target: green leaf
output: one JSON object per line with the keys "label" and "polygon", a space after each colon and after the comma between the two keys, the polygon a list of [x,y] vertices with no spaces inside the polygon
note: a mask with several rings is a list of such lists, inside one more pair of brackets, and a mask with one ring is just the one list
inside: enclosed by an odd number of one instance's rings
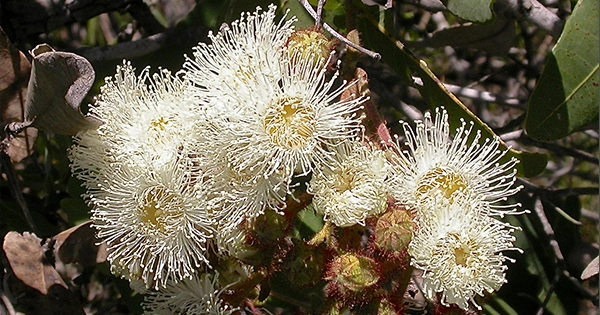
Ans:
{"label": "green leaf", "polygon": [[491,20],[493,16],[492,5],[493,7],[494,0],[445,0],[444,3],[450,12],[459,17],[465,20],[476,22],[485,22]]}
{"label": "green leaf", "polygon": [[281,9],[282,13],[289,9],[289,13],[287,19],[293,16],[297,17],[298,21],[293,25],[299,30],[307,29],[313,27],[314,27],[314,20],[304,8],[300,2],[296,0],[291,1],[282,1],[283,3]]}
{"label": "green leaf", "polygon": [[[362,34],[363,43],[367,48],[374,49],[382,55],[382,61],[387,63],[400,77],[403,81],[416,87],[432,109],[443,105],[448,111],[451,130],[460,127],[462,123],[461,118],[475,122],[473,130],[479,130],[484,138],[496,138],[495,132],[469,110],[458,98],[448,91],[440,81],[427,66],[425,62],[417,59],[400,43],[388,36],[383,28],[369,17],[365,15],[358,20],[359,29]],[[516,168],[519,176],[530,177],[538,175],[545,169],[547,158],[546,154],[531,153],[510,149],[500,162],[506,162],[513,156],[521,161]],[[415,84],[414,76],[421,79],[422,84]],[[501,141],[501,145],[508,147],[505,143]]]}
{"label": "green leaf", "polygon": [[492,295],[483,307],[485,314],[496,315],[504,315],[502,314],[511,315],[518,315],[518,313],[505,301],[501,298],[496,295]]}
{"label": "green leaf", "polygon": [[297,235],[299,239],[309,239],[314,236],[317,232],[321,230],[324,224],[322,216],[315,213],[312,204],[307,207],[298,213],[298,219],[300,219],[296,221],[296,228],[298,231],[298,235]]}
{"label": "green leaf", "polygon": [[598,0],[580,0],[574,9],[572,15],[567,21],[564,30],[550,56],[529,101],[525,129],[531,138],[541,141],[551,141],[560,139],[576,131],[581,130],[598,121],[598,87],[599,83],[598,72],[599,65],[598,58],[599,53],[598,40],[599,31],[598,27],[599,19]]}
{"label": "green leaf", "polygon": [[472,23],[467,23],[450,27],[433,32],[430,36],[417,41],[405,43],[410,48],[424,48],[428,47],[437,48],[448,46],[457,47],[462,47],[484,51],[491,55],[500,56],[505,56],[514,45],[516,40],[516,28],[514,20],[506,18],[498,17],[491,23],[482,24]]}

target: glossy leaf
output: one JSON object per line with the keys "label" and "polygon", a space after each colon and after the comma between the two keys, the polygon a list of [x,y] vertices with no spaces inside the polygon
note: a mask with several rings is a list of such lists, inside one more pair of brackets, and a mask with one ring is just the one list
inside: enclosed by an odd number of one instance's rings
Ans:
{"label": "glossy leaf", "polygon": [[[475,123],[474,130],[479,130],[484,138],[493,138],[497,137],[490,127],[488,126],[469,110],[457,97],[450,93],[428,67],[425,62],[417,59],[400,43],[388,36],[382,27],[365,15],[358,23],[364,44],[367,48],[376,49],[382,56],[382,60],[393,68],[403,81],[416,87],[432,109],[443,105],[449,113],[449,121],[452,129],[458,128],[461,124],[461,118]],[[545,169],[547,158],[545,154],[531,153],[510,149],[501,161],[506,161],[512,157],[516,157],[520,162],[517,166],[518,176],[531,177],[538,175]],[[422,84],[416,84],[414,77],[420,77]],[[502,146],[508,147],[503,141]]]}
{"label": "glossy leaf", "polygon": [[571,17],[567,20],[564,31],[552,51],[529,102],[525,128],[531,138],[542,141],[551,141],[563,138],[576,131],[584,129],[598,121],[598,89],[599,83],[598,70],[599,66],[598,57],[599,53],[598,40],[599,31],[598,27],[599,19],[598,0],[580,0],[577,4]]}

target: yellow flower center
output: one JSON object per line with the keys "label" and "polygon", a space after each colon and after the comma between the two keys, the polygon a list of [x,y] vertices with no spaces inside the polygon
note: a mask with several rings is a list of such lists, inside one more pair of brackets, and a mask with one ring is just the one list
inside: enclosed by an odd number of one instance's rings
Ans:
{"label": "yellow flower center", "polygon": [[151,122],[151,128],[155,130],[156,131],[165,131],[166,129],[166,125],[170,122],[163,117],[160,117],[160,118],[156,120]]}
{"label": "yellow flower center", "polygon": [[181,212],[177,211],[173,213],[172,209],[179,209],[179,204],[177,196],[163,187],[152,187],[145,190],[141,195],[138,201],[140,213],[140,217],[143,223],[149,228],[160,232],[164,234],[169,226],[169,221],[176,219],[181,216]]}
{"label": "yellow flower center", "polygon": [[433,190],[436,189],[441,192],[446,199],[453,203],[454,199],[453,197],[456,192],[464,191],[467,187],[467,183],[461,175],[449,170],[437,167],[432,169],[422,177],[417,188],[417,194],[422,198]]}
{"label": "yellow flower center", "polygon": [[454,249],[455,260],[456,264],[465,267],[467,267],[467,259],[470,253],[469,248],[468,248],[464,245]]}
{"label": "yellow flower center", "polygon": [[314,111],[306,106],[301,99],[293,97],[287,97],[278,100],[270,105],[266,113],[264,120],[264,125],[266,133],[270,136],[271,142],[279,146],[292,150],[305,147],[312,139],[315,131],[315,115]]}
{"label": "yellow flower center", "polygon": [[344,169],[339,172],[336,172],[336,179],[334,182],[334,188],[337,193],[343,193],[346,191],[351,191],[356,185],[355,180],[355,176],[353,173],[357,171],[355,170]]}

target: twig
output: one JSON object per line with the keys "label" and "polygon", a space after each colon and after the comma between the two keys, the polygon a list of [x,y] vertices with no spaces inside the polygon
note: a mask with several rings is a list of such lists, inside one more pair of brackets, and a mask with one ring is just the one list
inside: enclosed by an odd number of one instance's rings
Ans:
{"label": "twig", "polygon": [[[340,34],[327,24],[323,23],[322,25],[325,30],[337,39],[343,42],[349,46],[364,54],[365,54],[374,59],[379,60],[381,59],[381,55],[378,53],[369,50],[354,43],[350,41],[342,35]],[[308,13],[316,20],[317,18],[317,14],[310,4],[309,4],[307,0],[298,0],[305,8]]]}
{"label": "twig", "polygon": [[[444,83],[444,86],[451,92],[457,96],[460,96],[483,101],[490,102],[517,107],[521,109],[523,108],[522,103],[520,100],[513,98],[507,98],[500,96],[494,95],[486,91],[481,91],[470,88],[463,87],[455,85],[449,84]],[[418,85],[423,85],[422,79],[417,77],[413,77],[413,82]]]}
{"label": "twig", "polygon": [[545,306],[549,303],[550,299],[556,288],[557,283],[560,279],[560,273],[558,272],[557,271],[552,281],[544,299],[537,312],[536,315],[543,315],[546,307]]}
{"label": "twig", "polygon": [[[540,198],[536,198],[534,205],[534,211],[542,225],[544,233],[547,238],[548,242],[552,249],[556,261],[557,273],[567,278],[578,290],[586,299],[595,299],[594,295],[581,285],[578,280],[571,276],[567,270],[567,266],[564,257],[556,240],[554,231],[545,214],[543,204]],[[541,307],[541,312],[549,300],[547,297]],[[560,277],[555,277],[555,281],[558,281]],[[551,292],[547,293],[551,295]]]}
{"label": "twig", "polygon": [[318,2],[316,14],[315,19],[315,29],[318,30],[320,29],[321,25],[323,9],[326,0],[319,0]]}
{"label": "twig", "polygon": [[[565,22],[536,0],[499,0],[495,2],[498,6],[498,9],[520,18],[528,20],[548,33],[556,39],[560,36]],[[402,3],[413,5],[433,13],[448,10],[440,0],[406,0]]]}
{"label": "twig", "polygon": [[496,3],[499,9],[512,14],[517,17],[526,19],[542,29],[552,36],[553,38],[558,39],[563,29],[564,23],[561,19],[536,0],[498,0]]}
{"label": "twig", "polygon": [[14,308],[9,298],[2,292],[0,292],[0,297],[6,309],[8,315],[15,315],[16,313]]}
{"label": "twig", "polygon": [[551,201],[547,198],[543,198],[545,202],[549,204],[556,212],[568,221],[578,226],[582,226],[583,224],[579,221],[572,217],[562,209],[556,205]]}
{"label": "twig", "polygon": [[586,218],[597,222],[600,221],[600,216],[597,211],[592,211],[585,209],[582,208],[581,211],[581,215]]}
{"label": "twig", "polygon": [[25,199],[21,191],[18,179],[15,173],[9,157],[6,153],[0,151],[0,159],[1,161],[0,165],[4,170],[8,179],[9,184],[9,188],[11,193],[17,202],[22,211],[25,218],[31,229],[35,234],[40,235],[38,230],[32,217]]}
{"label": "twig", "polygon": [[25,39],[32,35],[49,32],[75,22],[84,22],[100,14],[125,8],[131,0],[94,1],[84,0],[60,1],[53,1],[51,5],[47,5],[45,1],[35,0],[20,0],[18,5],[6,5],[2,6],[3,16],[9,17],[7,21],[3,21],[3,27],[11,28],[6,32],[11,34],[18,40]]}
{"label": "twig", "polygon": [[575,188],[552,190],[554,189],[543,188],[533,184],[521,178],[517,179],[518,184],[524,186],[524,192],[528,192],[535,196],[539,199],[551,206],[560,215],[573,224],[581,226],[582,224],[581,222],[572,217],[559,207],[554,204],[550,199],[549,196],[556,197],[563,197],[573,195],[598,195],[600,189],[596,187],[589,187]]}
{"label": "twig", "polygon": [[426,10],[433,13],[447,10],[446,6],[440,1],[438,0],[406,0],[402,3],[414,5],[415,6]]}
{"label": "twig", "polygon": [[152,35],[163,32],[167,29],[155,18],[147,4],[141,0],[132,1],[126,8],[126,9],[137,22],[139,22],[142,27],[149,35]]}
{"label": "twig", "polygon": [[499,136],[504,142],[508,141],[520,139],[520,138],[523,134],[524,131],[521,129],[519,130],[518,130],[506,133]]}
{"label": "twig", "polygon": [[165,32],[153,35],[146,38],[131,42],[127,42],[111,46],[88,48],[78,50],[76,53],[84,57],[92,63],[102,61],[128,59],[144,56],[152,53],[164,47],[188,45],[194,45],[206,39],[207,31],[206,27],[194,27],[185,29],[184,31],[180,30],[171,29]]}
{"label": "twig", "polygon": [[98,16],[99,24],[105,39],[108,44],[114,44],[117,40],[117,35],[112,27],[109,15],[107,13],[103,13]]}
{"label": "twig", "polygon": [[575,149],[566,147],[553,143],[548,143],[536,141],[528,137],[524,136],[519,139],[523,142],[523,144],[536,146],[551,151],[556,154],[561,154],[570,156],[574,158],[589,162],[598,165],[599,163],[598,157],[597,157],[590,153]]}

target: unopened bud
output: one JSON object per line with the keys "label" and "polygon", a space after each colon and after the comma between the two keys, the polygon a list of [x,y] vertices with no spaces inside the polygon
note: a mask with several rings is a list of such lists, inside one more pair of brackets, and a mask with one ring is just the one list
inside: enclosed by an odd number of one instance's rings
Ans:
{"label": "unopened bud", "polygon": [[338,256],[329,264],[325,279],[330,281],[325,289],[327,296],[335,299],[340,302],[346,307],[353,305],[364,305],[379,298],[377,289],[380,278],[380,273],[378,264],[372,259],[368,257],[356,254],[347,253]]}
{"label": "unopened bud", "polygon": [[375,239],[375,244],[379,250],[394,255],[402,255],[407,252],[412,236],[414,225],[410,214],[404,207],[396,209],[393,207],[379,217],[375,225],[374,233]]}
{"label": "unopened bud", "polygon": [[292,59],[296,58],[307,59],[311,59],[318,63],[328,60],[332,47],[331,42],[327,39],[323,33],[313,30],[304,30],[292,33],[288,40],[287,46],[289,55]]}

